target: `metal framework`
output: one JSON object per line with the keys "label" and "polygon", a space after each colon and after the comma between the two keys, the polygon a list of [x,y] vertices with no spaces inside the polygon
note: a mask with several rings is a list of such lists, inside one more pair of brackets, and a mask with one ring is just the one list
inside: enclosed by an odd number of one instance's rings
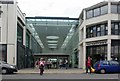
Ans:
{"label": "metal framework", "polygon": [[36,41],[37,39],[39,43],[44,49],[44,47],[38,35],[37,36],[37,32],[35,30],[35,26],[42,27],[47,27],[45,26],[50,27],[60,27],[58,26],[63,27],[61,26],[66,27],[71,27],[70,31],[69,31],[68,35],[65,40],[62,46],[63,49],[65,47],[67,43],[70,39],[72,36],[74,32],[74,30],[73,30],[76,25],[78,25],[79,18],[75,18],[63,17],[44,17],[36,16],[34,17],[26,17],[26,22],[29,30],[30,29],[31,30],[33,35],[36,39]]}

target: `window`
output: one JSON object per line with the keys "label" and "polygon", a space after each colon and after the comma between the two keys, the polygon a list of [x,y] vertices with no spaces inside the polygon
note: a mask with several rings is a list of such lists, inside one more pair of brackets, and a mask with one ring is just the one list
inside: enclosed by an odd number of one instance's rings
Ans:
{"label": "window", "polygon": [[7,59],[7,45],[5,44],[0,44],[0,60],[5,61],[6,63]]}
{"label": "window", "polygon": [[95,17],[101,15],[109,13],[108,12],[108,5],[106,5],[101,7],[100,7],[86,11],[87,15],[86,14],[88,20],[89,17],[90,18]]}
{"label": "window", "polygon": [[108,35],[108,27],[106,23],[105,24],[101,24],[92,26],[87,28],[86,31],[86,37],[88,38],[95,37]]}
{"label": "window", "polygon": [[95,10],[94,8],[94,16],[99,16],[100,14],[100,8],[96,8]]}
{"label": "window", "polygon": [[117,13],[117,5],[111,5],[111,12],[113,13]]}
{"label": "window", "polygon": [[0,43],[1,41],[1,26],[0,28]]}
{"label": "window", "polygon": [[115,35],[118,35],[118,23],[115,23]]}
{"label": "window", "polygon": [[109,13],[108,12],[108,6],[106,5],[107,6],[103,6],[99,9],[101,9],[101,15]]}
{"label": "window", "polygon": [[118,13],[120,13],[120,5],[118,5]]}
{"label": "window", "polygon": [[101,54],[103,54],[105,52],[104,47],[101,47]]}
{"label": "window", "polygon": [[[120,31],[120,22],[119,24],[118,28],[119,27],[118,31]],[[120,35],[120,32],[118,32],[119,34],[117,35]]]}
{"label": "window", "polygon": [[120,56],[120,50],[119,52],[120,46],[120,42],[119,44],[120,40],[112,40],[111,47],[111,55],[113,56],[111,56],[113,60],[118,60],[119,55],[118,57],[119,54]]}
{"label": "window", "polygon": [[100,26],[98,26],[97,29],[97,36],[100,36]]}
{"label": "window", "polygon": [[108,33],[108,26],[106,24],[105,27],[106,25],[105,30],[105,35],[109,34]]}
{"label": "window", "polygon": [[0,8],[0,19],[1,17],[1,13],[2,13],[1,9],[1,5]]}
{"label": "window", "polygon": [[29,49],[30,45],[30,38],[29,33],[26,33],[26,47],[28,47]]}
{"label": "window", "polygon": [[104,50],[105,54],[107,54],[107,49],[106,45]]}
{"label": "window", "polygon": [[88,12],[87,10],[87,18],[89,18],[93,17],[93,10],[89,10]]}
{"label": "window", "polygon": [[112,22],[111,27],[111,34],[114,35],[115,34],[114,31],[115,31],[114,28],[114,24]]}
{"label": "window", "polygon": [[17,41],[18,41],[23,44],[23,29],[22,28],[18,23],[17,28]]}
{"label": "window", "polygon": [[93,37],[93,28],[91,26],[90,31],[90,37]]}
{"label": "window", "polygon": [[87,28],[87,38],[91,37],[90,36],[90,28]]}
{"label": "window", "polygon": [[119,65],[119,63],[115,61],[110,61],[110,64],[113,65]]}
{"label": "window", "polygon": [[[86,48],[87,52],[86,53],[94,58],[92,59],[95,60],[95,59],[98,60],[102,59],[106,59],[106,57],[105,57],[107,54],[106,49],[107,51],[107,45],[105,44],[106,45],[101,45],[87,46]],[[102,54],[102,56],[98,56],[101,55]],[[89,51],[87,50],[90,49]]]}
{"label": "window", "polygon": [[96,26],[94,26],[93,29],[93,37],[96,37]]}
{"label": "window", "polygon": [[120,35],[120,31],[119,33],[120,29],[120,23],[118,22],[112,22],[111,27],[111,34],[114,35]]}
{"label": "window", "polygon": [[103,65],[108,65],[109,63],[107,61],[103,61]]}
{"label": "window", "polygon": [[111,13],[120,13],[120,5],[111,5]]}
{"label": "window", "polygon": [[105,25],[101,25],[101,36],[104,36],[105,34]]}

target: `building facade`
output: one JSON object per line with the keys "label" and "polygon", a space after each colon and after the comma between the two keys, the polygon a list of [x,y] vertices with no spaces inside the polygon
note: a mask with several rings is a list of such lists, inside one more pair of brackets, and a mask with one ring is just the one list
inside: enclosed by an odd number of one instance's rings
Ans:
{"label": "building facade", "polygon": [[[92,6],[88,8],[83,9],[79,17],[79,26],[78,23],[76,25],[78,18],[72,21],[72,23],[68,22],[68,19],[70,22],[70,18],[69,18],[65,21],[66,18],[61,18],[64,20],[58,22],[58,18],[60,17],[53,17],[50,19],[48,19],[52,17],[40,17],[45,19],[39,19],[36,21],[38,19],[27,19],[18,6],[16,1],[10,0],[4,0],[0,2],[0,60],[6,61],[7,62],[11,64],[17,65],[19,69],[33,67],[34,63],[34,55],[32,54],[37,54],[37,57],[41,55],[46,53],[46,54],[50,53],[52,57],[53,56],[58,58],[58,54],[62,52],[49,49],[51,51],[50,52],[45,49],[41,48],[40,37],[46,36],[45,35],[48,30],[49,29],[47,27],[49,23],[53,26],[55,26],[56,24],[56,27],[59,25],[60,28],[57,28],[57,32],[59,30],[58,29],[62,28],[60,33],[59,35],[63,34],[62,38],[64,35],[65,30],[63,33],[64,28],[69,26],[70,27],[73,25],[71,24],[75,25],[73,29],[74,33],[72,31],[72,36],[69,32],[69,30],[67,30],[70,37],[70,39],[65,48],[62,48],[63,50],[64,55],[68,55],[64,57],[70,58],[69,59],[69,63],[70,61],[72,65],[72,67],[76,67],[85,69],[86,62],[86,58],[91,55],[93,64],[97,61],[100,60],[117,60],[118,62],[120,55],[120,2],[105,1]],[[38,29],[37,22],[38,24],[42,23],[41,28],[39,27]],[[50,21],[46,25],[46,18]],[[53,34],[52,34],[50,30],[49,31],[51,35],[56,35],[59,33]],[[44,40],[43,39],[44,45],[48,43]],[[53,21],[52,19],[56,19],[53,25]],[[42,30],[42,28],[43,24],[44,26],[45,24],[44,29]],[[28,24],[30,22],[34,22],[33,26],[32,23]],[[64,23],[63,29],[62,26],[63,24],[60,23]],[[36,25],[36,28],[32,27]],[[47,30],[45,33],[43,30]],[[45,20],[45,21],[39,21],[40,20]],[[43,33],[39,32],[40,31],[42,31],[42,32]],[[38,32],[34,31],[37,30]],[[48,57],[45,58],[49,59]],[[75,22],[73,22],[73,21],[77,21]],[[56,23],[56,21],[57,22],[57,26]],[[62,41],[64,41],[63,38]],[[66,35],[67,37],[67,32]],[[52,41],[53,43],[53,38]]]}
{"label": "building facade", "polygon": [[120,2],[116,2],[106,1],[100,3],[99,3],[88,8],[83,9],[82,13],[80,14],[79,21],[80,19],[79,28],[79,50],[80,48],[79,55],[79,68],[85,68],[86,58],[89,56],[91,56],[94,64],[97,60],[116,60],[120,59],[118,58],[120,54]]}
{"label": "building facade", "polygon": [[37,41],[36,40],[31,34],[32,33],[30,29],[27,28],[26,22],[25,15],[20,9],[17,4],[17,1],[13,0],[4,0],[0,2],[0,60],[6,61],[8,63],[13,64],[18,66],[18,69],[30,67],[34,66],[33,65],[33,52],[38,52],[42,51],[37,49],[41,49],[41,48]]}

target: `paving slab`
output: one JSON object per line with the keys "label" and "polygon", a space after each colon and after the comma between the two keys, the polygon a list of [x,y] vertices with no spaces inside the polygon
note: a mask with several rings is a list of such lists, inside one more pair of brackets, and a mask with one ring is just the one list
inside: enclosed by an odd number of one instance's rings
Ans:
{"label": "paving slab", "polygon": [[[45,69],[44,73],[85,73],[85,70],[81,69]],[[24,69],[18,70],[17,74],[18,73],[39,73],[39,69],[35,68],[27,68],[29,69]]]}

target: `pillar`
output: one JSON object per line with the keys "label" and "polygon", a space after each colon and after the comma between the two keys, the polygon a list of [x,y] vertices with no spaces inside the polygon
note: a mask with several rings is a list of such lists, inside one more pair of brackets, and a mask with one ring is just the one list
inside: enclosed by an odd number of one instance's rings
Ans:
{"label": "pillar", "polygon": [[108,39],[107,50],[107,60],[111,60],[111,39]]}

